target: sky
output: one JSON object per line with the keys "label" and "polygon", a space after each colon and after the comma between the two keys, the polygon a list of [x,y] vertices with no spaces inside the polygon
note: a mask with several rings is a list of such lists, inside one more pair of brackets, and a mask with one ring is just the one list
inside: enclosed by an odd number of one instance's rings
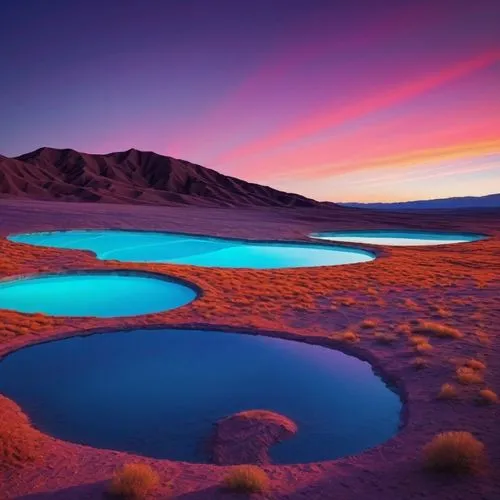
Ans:
{"label": "sky", "polygon": [[0,155],[16,156],[44,146],[70,148],[89,153],[105,153],[135,148],[181,158],[239,178],[318,199],[341,202],[398,201],[500,193],[500,0],[125,0],[16,0],[0,4]]}

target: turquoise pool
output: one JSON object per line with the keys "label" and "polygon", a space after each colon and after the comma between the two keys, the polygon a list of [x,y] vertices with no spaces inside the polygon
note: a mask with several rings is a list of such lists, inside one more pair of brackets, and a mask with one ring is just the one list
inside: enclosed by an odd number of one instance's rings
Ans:
{"label": "turquoise pool", "polygon": [[377,245],[400,246],[414,246],[437,245],[471,242],[483,239],[483,235],[471,233],[450,233],[434,231],[410,231],[388,230],[368,230],[364,231],[340,231],[311,233],[311,238],[330,241],[334,241],[354,243],[363,243]]}
{"label": "turquoise pool", "polygon": [[170,310],[189,303],[196,298],[197,292],[189,286],[152,275],[143,274],[139,275],[108,272],[82,272],[11,279],[0,281],[0,309],[14,310],[25,313],[43,313],[54,316],[81,316],[104,317],[133,316]]}
{"label": "turquoise pool", "polygon": [[327,460],[357,453],[386,441],[399,430],[402,401],[374,372],[370,364],[335,350],[297,342],[247,334],[197,330],[158,329],[116,332],[78,337],[31,346],[10,354],[0,362],[0,392],[17,402],[39,429],[58,438],[95,447],[127,451],[147,456],[194,462],[208,462],[210,458],[207,445],[217,421],[236,412],[252,409],[266,409],[286,415],[298,424],[298,434],[271,449],[271,457],[275,463],[297,463]]}
{"label": "turquoise pool", "polygon": [[209,237],[156,232],[107,230],[72,230],[38,233],[17,234],[9,236],[10,241],[40,246],[73,249],[89,250],[95,253],[99,259],[129,262],[150,262],[226,268],[245,268],[264,269],[327,266],[365,262],[375,259],[374,254],[361,249],[312,244],[256,242]]}

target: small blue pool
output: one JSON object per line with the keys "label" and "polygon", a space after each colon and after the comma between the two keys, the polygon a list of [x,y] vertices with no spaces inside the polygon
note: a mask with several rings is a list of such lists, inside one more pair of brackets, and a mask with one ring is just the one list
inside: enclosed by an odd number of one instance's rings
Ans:
{"label": "small blue pool", "polygon": [[132,262],[150,262],[226,268],[247,268],[264,269],[327,266],[365,262],[375,259],[374,254],[361,249],[312,244],[256,242],[209,237],[156,232],[107,230],[72,230],[40,233],[29,233],[8,236],[11,241],[40,246],[93,251],[99,259]]}
{"label": "small blue pool", "polygon": [[211,331],[162,329],[118,332],[71,338],[28,347],[13,353],[0,361],[0,392],[18,403],[38,428],[58,438],[95,447],[128,451],[147,456],[194,462],[207,462],[209,458],[207,444],[217,420],[240,411],[254,409],[272,410],[289,417],[297,423],[299,431],[294,437],[272,448],[271,456],[276,463],[293,463],[326,460],[356,453],[386,441],[399,430],[401,405],[399,397],[375,374],[368,363],[334,350],[312,345],[260,336]]}
{"label": "small blue pool", "polygon": [[428,231],[410,231],[388,230],[367,230],[365,231],[339,231],[312,233],[310,236],[315,239],[344,242],[394,246],[415,246],[438,245],[469,242],[484,239],[484,235],[469,233],[452,233]]}
{"label": "small blue pool", "polygon": [[84,272],[11,279],[0,281],[0,309],[14,310],[25,313],[43,313],[55,316],[81,316],[104,317],[133,316],[170,310],[189,303],[196,298],[197,292],[189,286],[160,277],[144,274],[138,275],[108,272]]}

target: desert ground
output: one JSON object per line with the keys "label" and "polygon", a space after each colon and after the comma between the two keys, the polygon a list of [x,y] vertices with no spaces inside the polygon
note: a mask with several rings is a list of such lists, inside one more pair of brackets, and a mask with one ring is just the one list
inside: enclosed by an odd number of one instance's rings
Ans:
{"label": "desert ground", "polygon": [[[59,318],[0,310],[0,357],[25,345],[95,331],[151,326],[208,327],[214,329],[243,331],[319,344],[351,353],[371,362],[378,374],[397,389],[404,403],[400,431],[389,441],[357,455],[323,463],[263,466],[271,479],[270,489],[259,497],[279,500],[470,499],[494,500],[500,498],[500,404],[486,404],[479,399],[479,391],[486,388],[500,393],[500,211],[476,210],[398,213],[342,208],[225,208],[161,207],[9,200],[0,200],[0,278],[72,270],[142,270],[179,277],[197,285],[204,292],[197,300],[176,310],[132,318],[105,319]],[[307,234],[314,231],[391,228],[453,230],[484,233],[489,238],[476,242],[429,247],[363,247],[378,254],[373,262],[341,266],[276,270],[217,269],[163,264],[136,264],[97,260],[91,252],[34,247],[7,241],[9,233],[75,228],[115,228],[174,231],[259,240],[308,241]],[[230,468],[223,466],[184,463],[140,457],[63,442],[36,430],[14,402],[0,396],[0,499],[68,500],[101,498],[114,469],[123,464],[138,461],[151,465],[160,475],[160,486],[147,498],[220,499],[242,498],[239,494],[225,492],[219,485]],[[454,475],[433,472],[423,468],[422,447],[439,432],[456,430],[469,431],[485,445],[487,460],[476,474]],[[456,387],[454,398],[438,398],[443,383]],[[475,359],[474,379],[460,378],[461,368],[470,364]]]}

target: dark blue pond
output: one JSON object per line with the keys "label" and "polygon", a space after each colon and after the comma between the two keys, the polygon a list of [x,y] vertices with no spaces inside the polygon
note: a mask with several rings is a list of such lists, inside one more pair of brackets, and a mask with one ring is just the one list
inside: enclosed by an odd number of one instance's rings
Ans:
{"label": "dark blue pond", "polygon": [[320,461],[357,453],[387,440],[399,429],[401,400],[374,372],[368,363],[334,350],[291,341],[249,335],[208,331],[164,330],[139,330],[79,337],[32,346],[13,353],[0,362],[0,392],[18,403],[38,428],[59,438],[96,447],[123,450],[153,457],[198,462],[208,461],[206,443],[216,421],[225,416],[248,409],[268,409],[288,416],[299,425],[297,436],[273,448],[271,455],[276,463],[290,463]]}

